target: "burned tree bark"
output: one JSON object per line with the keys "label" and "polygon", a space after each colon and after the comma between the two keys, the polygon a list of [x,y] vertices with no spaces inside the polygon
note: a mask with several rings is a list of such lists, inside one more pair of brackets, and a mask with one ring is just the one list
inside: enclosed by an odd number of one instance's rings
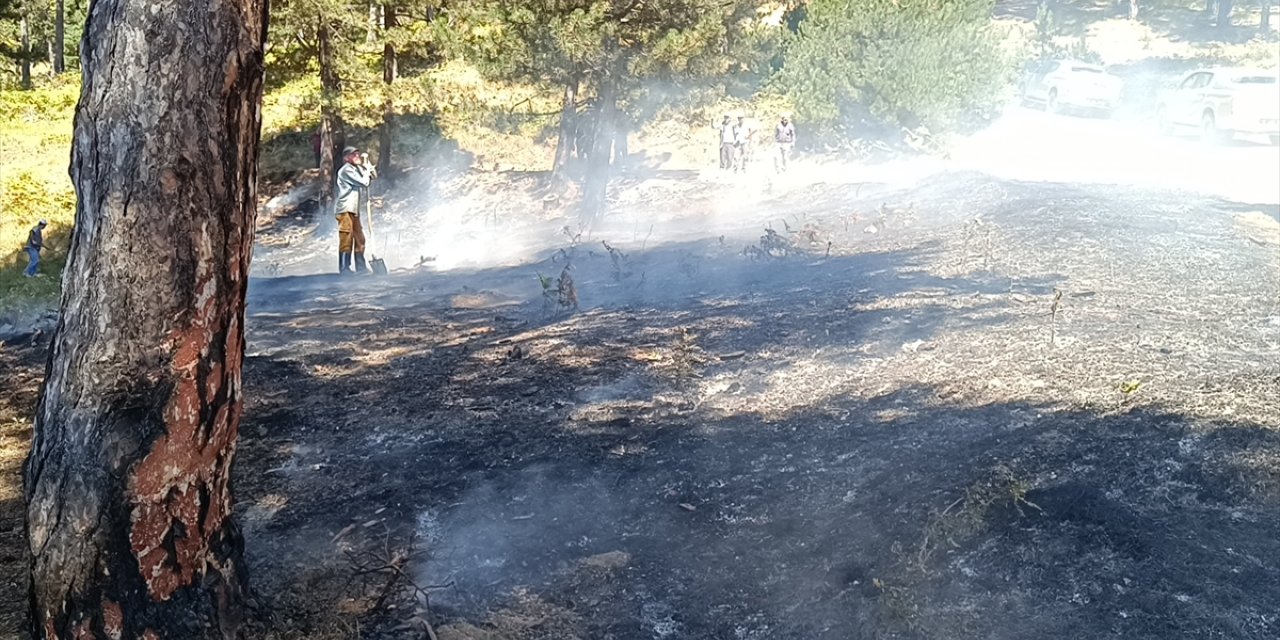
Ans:
{"label": "burned tree bark", "polygon": [[560,121],[558,129],[557,145],[552,170],[553,177],[563,180],[575,146],[577,105],[577,99],[580,81],[575,75],[565,86]]}
{"label": "burned tree bark", "polygon": [[31,56],[30,27],[28,18],[24,12],[20,20],[20,36],[21,58],[19,63],[20,71],[20,85],[24,90],[28,90],[32,89],[31,69]]}
{"label": "burned tree bark", "polygon": [[336,66],[331,27],[327,19],[322,17],[317,28],[317,54],[322,86],[320,139],[321,147],[321,202],[322,210],[328,211],[333,202],[334,178],[339,162],[340,151],[345,141],[339,108],[340,92],[341,88]]}
{"label": "burned tree bark", "polygon": [[1216,26],[1220,28],[1228,28],[1232,26],[1231,14],[1234,7],[1234,0],[1217,0],[1217,17]]}
{"label": "burned tree bark", "polygon": [[64,0],[56,0],[55,7],[54,37],[52,46],[53,50],[53,56],[51,62],[54,74],[62,74],[65,70],[65,11]]}
{"label": "burned tree bark", "polygon": [[612,148],[614,137],[613,127],[616,108],[616,92],[613,80],[606,77],[601,85],[597,101],[596,121],[593,127],[590,148],[587,159],[587,169],[583,187],[582,214],[585,222],[589,223],[599,220],[605,213],[607,205],[607,190],[610,179]]}
{"label": "burned tree bark", "polygon": [[[379,151],[376,169],[379,175],[385,177],[390,176],[394,131],[394,103],[391,85],[397,80],[398,70],[397,53],[393,43],[389,40],[383,44],[383,76],[384,88],[382,121],[379,132]],[[384,32],[389,32],[398,25],[394,4],[383,7],[383,24]]]}
{"label": "burned tree bark", "polygon": [[200,6],[151,0],[94,0],[82,44],[83,87],[75,119],[71,174],[79,198],[58,323],[36,417],[32,448],[23,474],[31,564],[29,599],[32,637],[46,639],[133,639],[164,640],[243,637],[244,582],[241,538],[231,519],[230,471],[242,406],[243,310],[253,233],[266,17],[264,0],[232,0]]}

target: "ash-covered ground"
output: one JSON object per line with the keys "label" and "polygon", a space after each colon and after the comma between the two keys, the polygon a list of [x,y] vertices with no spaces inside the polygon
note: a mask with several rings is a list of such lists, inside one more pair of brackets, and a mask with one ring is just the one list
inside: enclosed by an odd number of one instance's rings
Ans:
{"label": "ash-covered ground", "polygon": [[[266,246],[255,259],[294,276],[256,279],[250,290],[245,419],[235,473],[240,518],[269,638],[410,638],[525,640],[773,639],[1272,638],[1280,636],[1280,235],[1276,148],[1245,144],[1207,149],[1192,141],[1147,139],[1119,124],[1017,112],[942,160],[903,160],[872,166],[805,164],[780,180],[764,169],[738,177],[674,170],[630,173],[619,179],[612,214],[587,230],[509,175],[493,195],[416,210],[410,194],[384,206],[385,219],[404,244],[389,266],[411,267],[418,252],[438,259],[381,279],[306,274],[330,267],[324,234]],[[6,376],[25,385],[4,410],[32,401],[38,358],[6,362]]]}
{"label": "ash-covered ground", "polygon": [[[250,398],[239,467],[243,520],[259,583],[291,617],[280,637],[316,637],[359,618],[366,637],[405,637],[430,625],[440,638],[736,638],[1274,638],[1280,631],[1280,226],[1275,217],[1280,187],[1253,165],[1228,182],[1221,166],[1178,164],[1203,149],[1191,141],[1167,140],[1158,153],[1101,156],[1090,166],[1044,164],[1094,145],[1056,128],[1057,154],[1027,149],[1019,162],[982,166],[981,146],[1003,134],[996,129],[945,161],[811,168],[785,180],[663,174],[623,183],[612,215],[588,232],[541,210],[522,225],[475,223],[474,246],[515,247],[524,260],[478,255],[370,281],[320,276],[258,280],[251,293]],[[359,573],[412,547],[396,609],[370,608],[387,583]],[[1275,156],[1274,147],[1242,145],[1204,151],[1238,163]],[[1112,123],[1068,120],[1064,126],[1115,134]],[[1169,175],[1135,162],[1162,156]],[[411,598],[409,579],[431,596]]]}

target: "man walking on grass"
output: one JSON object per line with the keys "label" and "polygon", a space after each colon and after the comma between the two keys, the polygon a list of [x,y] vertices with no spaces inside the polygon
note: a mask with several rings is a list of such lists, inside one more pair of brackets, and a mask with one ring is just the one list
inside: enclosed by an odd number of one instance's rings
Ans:
{"label": "man walking on grass", "polygon": [[43,230],[47,225],[47,221],[42,219],[37,225],[30,230],[26,244],[24,246],[24,251],[28,254],[29,263],[23,274],[27,277],[35,277],[38,275],[37,271],[40,261],[40,253],[43,247]]}
{"label": "man walking on grass", "polygon": [[367,189],[377,172],[368,163],[367,154],[362,154],[354,147],[348,147],[343,150],[344,163],[337,173],[335,195],[335,213],[339,229],[339,274],[351,274],[354,259],[354,269],[356,273],[367,273],[367,268],[364,256],[365,240],[360,217],[360,207],[362,195],[367,198]]}
{"label": "man walking on grass", "polygon": [[775,159],[775,170],[780,172],[787,172],[790,156],[796,140],[796,131],[788,115],[783,115],[775,130],[775,143],[777,147]]}

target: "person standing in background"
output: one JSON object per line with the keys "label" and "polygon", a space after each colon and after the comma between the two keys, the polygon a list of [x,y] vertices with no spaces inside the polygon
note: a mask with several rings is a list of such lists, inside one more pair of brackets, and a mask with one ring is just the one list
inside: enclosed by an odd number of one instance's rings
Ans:
{"label": "person standing in background", "polygon": [[734,128],[732,124],[730,115],[725,114],[718,129],[720,138],[719,156],[720,160],[720,169],[727,171],[733,169],[735,151]]}
{"label": "person standing in background", "polygon": [[364,255],[365,239],[360,218],[360,207],[362,194],[367,197],[366,191],[376,174],[374,168],[368,165],[367,154],[362,154],[354,147],[346,147],[343,151],[344,165],[337,171],[335,190],[335,214],[339,227],[339,274],[350,274],[354,258],[355,273],[366,273],[367,269]]}
{"label": "person standing in background", "polygon": [[750,159],[752,136],[754,132],[747,122],[745,116],[739,114],[737,123],[733,129],[735,150],[735,172],[745,172],[748,163]]}
{"label": "person standing in background", "polygon": [[790,156],[796,140],[796,132],[793,124],[790,120],[789,116],[784,114],[775,129],[775,142],[777,149],[775,159],[775,170],[780,173],[787,171]]}
{"label": "person standing in background", "polygon": [[47,221],[42,219],[30,230],[27,241],[23,248],[28,255],[29,263],[24,272],[25,277],[35,277],[38,275],[37,271],[40,261],[40,253],[43,247],[43,231],[47,225]]}

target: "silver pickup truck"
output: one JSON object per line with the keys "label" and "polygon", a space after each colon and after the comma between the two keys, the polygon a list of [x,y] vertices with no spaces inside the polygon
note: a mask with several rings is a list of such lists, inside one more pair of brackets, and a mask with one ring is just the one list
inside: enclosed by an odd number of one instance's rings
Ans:
{"label": "silver pickup truck", "polygon": [[1180,128],[1197,127],[1202,138],[1208,141],[1222,141],[1245,135],[1269,137],[1273,144],[1280,143],[1280,71],[1244,68],[1211,68],[1193,71],[1183,76],[1177,86],[1162,93],[1159,100],[1157,112],[1158,125],[1164,131],[1171,133]]}

